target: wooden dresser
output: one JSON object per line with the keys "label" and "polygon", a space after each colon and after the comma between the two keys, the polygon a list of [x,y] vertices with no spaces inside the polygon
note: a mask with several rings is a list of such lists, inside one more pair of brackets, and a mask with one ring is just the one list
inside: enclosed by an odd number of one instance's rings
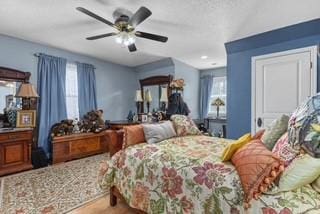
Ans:
{"label": "wooden dresser", "polygon": [[0,176],[17,172],[30,169],[32,168],[31,159],[31,147],[33,139],[33,129],[14,129],[12,130],[1,130],[0,133]]}
{"label": "wooden dresser", "polygon": [[53,164],[80,158],[101,153],[104,153],[108,151],[107,141],[106,136],[106,131],[103,131],[99,133],[85,133],[75,134],[64,136],[58,137],[54,137],[52,143],[53,152],[52,155],[52,162]]}
{"label": "wooden dresser", "polygon": [[110,121],[108,124],[111,130],[120,130],[124,128],[122,127],[128,126],[140,124],[140,122],[136,122],[125,120],[121,120],[117,121]]}

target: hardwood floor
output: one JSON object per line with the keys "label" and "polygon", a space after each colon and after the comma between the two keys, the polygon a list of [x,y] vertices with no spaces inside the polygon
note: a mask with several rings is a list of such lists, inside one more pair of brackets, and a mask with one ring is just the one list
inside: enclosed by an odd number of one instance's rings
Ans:
{"label": "hardwood floor", "polygon": [[110,207],[109,202],[109,196],[104,196],[104,197],[96,199],[95,201],[90,202],[87,204],[68,213],[69,214],[135,214],[135,212],[129,207],[124,203],[120,201],[115,207]]}

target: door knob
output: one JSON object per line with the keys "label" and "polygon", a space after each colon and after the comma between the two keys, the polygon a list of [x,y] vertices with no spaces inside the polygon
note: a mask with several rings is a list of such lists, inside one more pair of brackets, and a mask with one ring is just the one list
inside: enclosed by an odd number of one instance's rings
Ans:
{"label": "door knob", "polygon": [[262,125],[262,119],[259,117],[257,121],[258,128],[259,127],[263,126]]}

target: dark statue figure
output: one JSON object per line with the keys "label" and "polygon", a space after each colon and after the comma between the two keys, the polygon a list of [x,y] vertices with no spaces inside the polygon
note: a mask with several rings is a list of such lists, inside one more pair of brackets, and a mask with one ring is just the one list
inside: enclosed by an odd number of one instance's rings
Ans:
{"label": "dark statue figure", "polygon": [[167,112],[167,118],[168,118],[172,117],[170,116],[176,114],[184,115],[188,116],[190,112],[190,111],[187,105],[184,101],[180,93],[175,93],[171,94],[168,100],[168,108],[166,114]]}

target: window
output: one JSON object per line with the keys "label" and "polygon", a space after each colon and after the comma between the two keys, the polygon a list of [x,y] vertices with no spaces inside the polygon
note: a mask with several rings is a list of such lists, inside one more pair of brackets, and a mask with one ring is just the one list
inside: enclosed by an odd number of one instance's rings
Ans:
{"label": "window", "polygon": [[67,63],[66,70],[66,99],[67,113],[68,119],[73,119],[78,118],[79,120],[79,115],[78,96],[78,86],[77,69],[77,65],[74,63]]}
{"label": "window", "polygon": [[225,105],[225,106],[220,106],[219,111],[219,115],[222,116],[226,116],[226,102],[227,89],[226,76],[222,76],[224,77],[214,77],[213,80],[213,84],[212,88],[211,97],[209,104],[209,115],[211,116],[215,116],[217,113],[216,108],[217,110],[216,106],[212,106],[211,104],[214,100],[218,98],[218,97],[224,101]]}

